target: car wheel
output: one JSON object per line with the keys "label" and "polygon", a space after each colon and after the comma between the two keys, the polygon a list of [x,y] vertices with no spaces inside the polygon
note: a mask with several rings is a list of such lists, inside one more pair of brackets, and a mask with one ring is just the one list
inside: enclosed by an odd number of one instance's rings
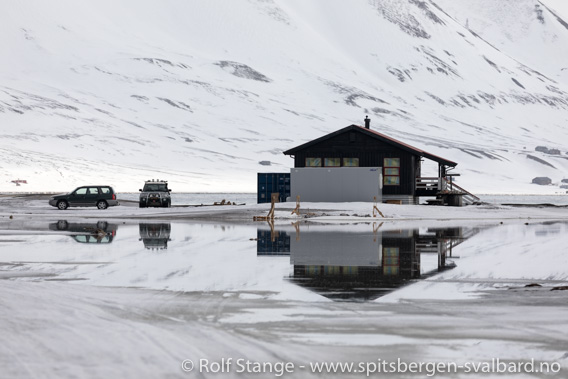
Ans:
{"label": "car wheel", "polygon": [[97,221],[97,229],[99,229],[106,230],[108,225],[108,223],[103,221],[99,221],[98,223]]}
{"label": "car wheel", "polygon": [[144,208],[147,206],[143,204],[144,203],[139,203],[139,208]]}
{"label": "car wheel", "polygon": [[105,200],[102,200],[98,201],[96,205],[98,209],[105,209],[109,206],[108,205]]}
{"label": "car wheel", "polygon": [[68,227],[68,222],[64,220],[61,220],[57,222],[57,229],[60,230],[66,230]]}
{"label": "car wheel", "polygon": [[57,208],[61,210],[66,210],[68,207],[68,203],[66,201],[62,200],[61,200],[57,202]]}

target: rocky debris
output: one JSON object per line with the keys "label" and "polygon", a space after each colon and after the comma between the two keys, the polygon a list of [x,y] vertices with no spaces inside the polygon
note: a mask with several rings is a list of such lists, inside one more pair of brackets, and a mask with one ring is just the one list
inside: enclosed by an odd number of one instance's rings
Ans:
{"label": "rocky debris", "polygon": [[552,181],[550,178],[546,177],[534,177],[532,181],[533,184],[544,185],[549,185],[553,182]]}
{"label": "rocky debris", "polygon": [[222,201],[218,202],[214,202],[213,206],[214,205],[217,205],[215,206],[222,205],[237,205],[236,202],[226,201],[224,198]]}

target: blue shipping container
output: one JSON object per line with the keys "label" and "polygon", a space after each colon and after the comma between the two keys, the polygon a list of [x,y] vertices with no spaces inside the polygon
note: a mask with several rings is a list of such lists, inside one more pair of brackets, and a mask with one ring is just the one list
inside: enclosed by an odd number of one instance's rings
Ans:
{"label": "blue shipping container", "polygon": [[287,197],[290,197],[290,173],[258,173],[258,182],[257,203],[269,203],[271,200],[271,193],[279,193],[279,202],[285,202]]}

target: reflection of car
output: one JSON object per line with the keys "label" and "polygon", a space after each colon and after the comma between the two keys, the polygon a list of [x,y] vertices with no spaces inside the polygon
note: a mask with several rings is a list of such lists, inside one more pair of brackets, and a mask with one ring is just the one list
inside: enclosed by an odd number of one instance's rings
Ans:
{"label": "reflection of car", "polygon": [[140,240],[142,240],[146,249],[167,249],[167,244],[170,240],[171,224],[169,223],[141,223],[139,226]]}
{"label": "reflection of car", "polygon": [[49,229],[56,231],[65,231],[77,233],[84,233],[82,234],[76,234],[70,235],[74,240],[81,243],[111,243],[116,233],[118,225],[109,223],[105,221],[101,221],[94,223],[70,223],[65,220],[61,220],[57,222],[49,224]]}
{"label": "reflection of car", "polygon": [[111,243],[113,239],[113,236],[106,234],[108,235],[102,235],[96,234],[98,235],[75,235],[71,236],[74,240],[80,243]]}
{"label": "reflection of car", "polygon": [[140,208],[147,207],[171,207],[171,199],[170,194],[171,190],[168,189],[168,185],[167,181],[156,180],[145,181],[144,188],[139,190],[140,191],[139,206]]}
{"label": "reflection of car", "polygon": [[69,207],[75,207],[95,206],[99,209],[105,209],[109,206],[114,206],[119,205],[116,194],[111,186],[103,185],[92,185],[75,188],[75,190],[67,194],[53,196],[49,201],[49,205],[56,207],[61,210],[65,210]]}

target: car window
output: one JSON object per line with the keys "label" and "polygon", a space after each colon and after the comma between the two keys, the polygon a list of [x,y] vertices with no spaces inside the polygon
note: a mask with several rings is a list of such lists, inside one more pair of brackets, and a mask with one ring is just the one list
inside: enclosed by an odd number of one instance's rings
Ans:
{"label": "car window", "polygon": [[77,195],[85,195],[87,192],[87,188],[80,188],[75,191],[76,196]]}
{"label": "car window", "polygon": [[88,187],[88,192],[86,193],[93,195],[98,195],[99,192],[97,187],[90,187],[89,189]]}
{"label": "car window", "polygon": [[150,191],[168,191],[167,186],[167,184],[153,183],[149,184],[145,184],[144,189],[145,192]]}
{"label": "car window", "polygon": [[110,187],[100,187],[101,193],[104,194],[110,194],[111,192],[111,191]]}

